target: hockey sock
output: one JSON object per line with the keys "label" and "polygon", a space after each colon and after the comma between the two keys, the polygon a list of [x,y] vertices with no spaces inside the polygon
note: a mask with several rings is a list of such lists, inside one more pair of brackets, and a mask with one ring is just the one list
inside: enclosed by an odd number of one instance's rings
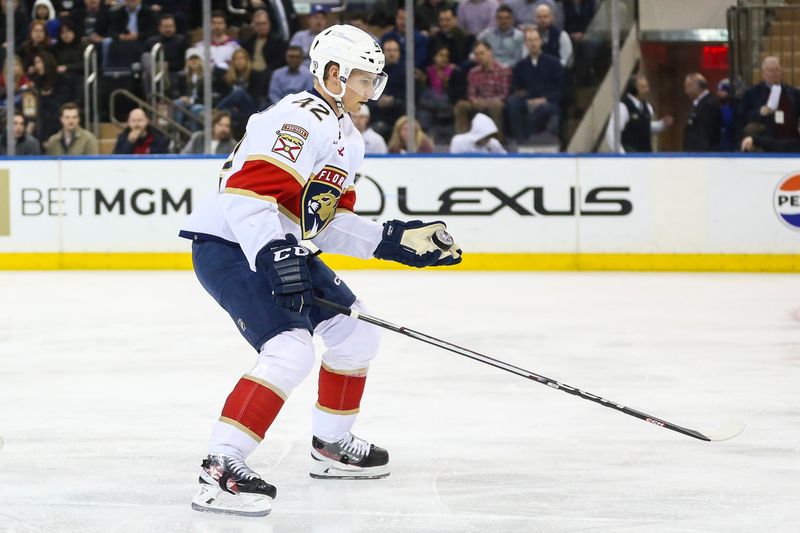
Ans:
{"label": "hockey sock", "polygon": [[257,377],[246,374],[241,378],[228,397],[219,420],[215,425],[212,435],[210,450],[211,454],[240,455],[245,458],[255,449],[276,417],[285,402],[286,396],[280,389]]}
{"label": "hockey sock", "polygon": [[325,440],[334,441],[349,431],[360,408],[360,403],[364,390],[366,379],[366,369],[352,370],[335,370],[323,363],[320,369],[318,391],[318,401],[315,407],[312,420],[314,435]]}

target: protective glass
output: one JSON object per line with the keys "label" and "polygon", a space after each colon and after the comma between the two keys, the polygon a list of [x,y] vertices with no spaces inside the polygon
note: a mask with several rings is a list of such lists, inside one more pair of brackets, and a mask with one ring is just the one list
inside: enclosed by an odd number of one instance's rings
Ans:
{"label": "protective glass", "polygon": [[365,99],[377,100],[382,94],[388,80],[388,76],[382,72],[377,75],[358,70],[353,70],[347,80],[346,84],[347,88],[363,97]]}

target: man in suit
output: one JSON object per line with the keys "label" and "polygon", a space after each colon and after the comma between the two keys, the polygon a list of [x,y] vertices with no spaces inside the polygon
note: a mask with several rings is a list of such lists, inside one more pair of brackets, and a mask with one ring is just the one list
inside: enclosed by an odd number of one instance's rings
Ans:
{"label": "man in suit", "polygon": [[530,55],[522,59],[514,66],[512,73],[511,93],[506,104],[507,123],[511,134],[518,144],[524,144],[532,134],[536,134],[546,131],[555,137],[559,133],[560,107],[564,85],[564,70],[557,58],[542,53],[542,41],[539,31],[534,28],[528,28],[525,32],[525,44]]}
{"label": "man in suit", "polygon": [[720,150],[721,121],[721,112],[719,103],[713,95],[709,92],[707,80],[699,73],[691,73],[685,77],[684,87],[685,93],[692,102],[692,107],[688,121],[684,129],[684,140],[683,147],[685,152],[712,152]]}
{"label": "man in suit", "polygon": [[779,141],[793,141],[800,137],[798,133],[798,119],[800,115],[800,91],[782,82],[782,72],[780,64],[776,57],[766,57],[762,63],[762,82],[746,91],[743,100],[743,114],[746,122],[745,135],[750,136],[757,134],[763,135]]}

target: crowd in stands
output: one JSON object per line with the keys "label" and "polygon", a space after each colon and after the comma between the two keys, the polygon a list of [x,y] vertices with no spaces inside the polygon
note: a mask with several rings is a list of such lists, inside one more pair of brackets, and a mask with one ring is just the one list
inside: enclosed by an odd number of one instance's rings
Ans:
{"label": "crowd in stands", "polygon": [[[192,0],[17,0],[14,14],[16,56],[2,60],[13,61],[16,116],[14,122],[18,154],[98,154],[98,140],[80,125],[83,91],[85,46],[96,46],[101,72],[101,118],[127,122],[113,149],[119,154],[202,153],[206,145],[202,132],[205,113],[212,113],[212,152],[225,153],[242,137],[248,117],[289,94],[312,88],[314,79],[308,70],[308,53],[315,36],[336,21],[325,6],[315,5],[307,17],[298,17],[292,0],[237,0],[245,14],[228,13],[226,0],[212,0],[210,64],[203,64],[207,46],[201,39],[201,12]],[[449,145],[452,151],[501,153],[535,144],[564,145],[564,117],[575,87],[586,83],[597,48],[586,33],[600,0],[430,0],[416,0],[415,21],[409,21],[402,6],[388,14],[384,8],[370,13],[345,11],[342,21],[369,31],[383,46],[389,80],[383,94],[353,117],[367,141],[368,153],[403,153],[411,128],[406,115],[406,51],[413,46],[417,120],[413,121],[417,151],[425,152]],[[780,83],[780,66],[771,58],[765,68],[765,83],[751,89],[741,103],[733,100],[728,83],[711,96],[706,79],[695,73],[686,78],[686,92],[693,109],[684,134],[686,150],[800,150],[797,129],[800,99],[796,90]],[[648,100],[648,81],[640,75],[631,82],[618,110],[622,123],[622,151],[651,151],[650,135],[673,125],[671,116],[656,120]],[[164,100],[157,107],[162,116],[133,105],[116,109],[114,118],[108,102],[112,89],[124,88],[147,101],[146,69],[154,45],[160,44],[168,70]],[[212,109],[205,109],[204,71],[212,72]],[[0,32],[5,40],[5,2],[1,3]],[[5,68],[0,78],[0,96],[5,106]],[[413,23],[413,43],[406,43],[406,25]],[[174,136],[174,124],[188,135],[182,140]],[[609,145],[613,145],[613,131],[608,130]]]}

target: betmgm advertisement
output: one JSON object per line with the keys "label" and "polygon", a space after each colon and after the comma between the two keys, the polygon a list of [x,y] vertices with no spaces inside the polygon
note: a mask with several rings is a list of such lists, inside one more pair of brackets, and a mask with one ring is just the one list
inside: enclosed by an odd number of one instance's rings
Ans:
{"label": "betmgm advertisement", "polygon": [[[777,271],[800,271],[800,159],[763,157],[699,158],[558,157],[386,157],[368,158],[358,176],[356,211],[375,220],[400,219],[443,220],[465,253],[462,269],[481,270],[589,269]],[[182,222],[203,197],[216,191],[222,158],[173,158],[147,159],[13,159],[0,161],[0,269],[64,268],[191,268],[190,243],[177,237]],[[359,260],[327,255],[326,260],[336,268],[404,268],[387,262]]]}

